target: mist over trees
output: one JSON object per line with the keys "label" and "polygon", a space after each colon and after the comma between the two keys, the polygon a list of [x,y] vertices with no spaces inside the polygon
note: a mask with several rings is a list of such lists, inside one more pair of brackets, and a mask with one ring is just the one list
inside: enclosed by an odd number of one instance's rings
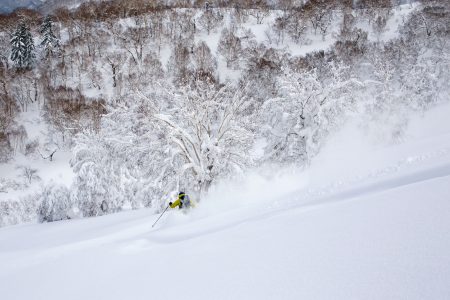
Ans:
{"label": "mist over trees", "polygon": [[[423,111],[441,102],[448,101],[450,56],[449,49],[450,5],[444,1],[420,1],[409,4],[410,14],[397,13],[398,24],[394,25],[395,10],[407,9],[394,1],[150,1],[85,2],[72,11],[62,6],[47,16],[32,10],[21,9],[0,18],[0,163],[11,161],[19,154],[30,156],[59,148],[73,152],[71,165],[76,175],[72,186],[47,186],[36,196],[14,201],[0,202],[0,225],[16,223],[38,216],[40,221],[53,221],[70,218],[76,215],[95,216],[121,211],[126,207],[136,208],[147,207],[159,209],[172,192],[182,189],[201,199],[216,182],[267,164],[307,166],[329,136],[339,128],[353,112],[361,111],[372,121],[388,125],[383,138],[393,142],[400,139],[410,111]],[[49,127],[45,143],[29,139],[19,117],[31,107],[36,107]],[[17,183],[2,180],[0,189],[21,189]],[[309,46],[310,50],[295,54],[295,49]],[[393,35],[389,26],[398,26],[398,32]],[[328,43],[326,47],[314,47],[315,43]]]}

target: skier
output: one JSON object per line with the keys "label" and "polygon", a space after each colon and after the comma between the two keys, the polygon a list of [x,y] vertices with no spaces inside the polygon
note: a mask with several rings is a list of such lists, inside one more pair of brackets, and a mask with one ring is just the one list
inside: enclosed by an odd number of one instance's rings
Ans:
{"label": "skier", "polygon": [[174,201],[176,202],[169,202],[169,204],[161,214],[152,226],[152,228],[153,228],[170,206],[170,208],[172,208],[179,207],[179,209],[183,209],[183,213],[187,214],[187,209],[195,207],[195,203],[194,201],[190,199],[190,197],[183,192],[179,192],[177,200]]}
{"label": "skier", "polygon": [[183,192],[180,191],[178,195],[178,199],[173,202],[169,202],[169,206],[172,208],[180,207],[178,208],[180,209],[187,209],[193,207],[195,207],[193,200],[191,200],[189,196]]}

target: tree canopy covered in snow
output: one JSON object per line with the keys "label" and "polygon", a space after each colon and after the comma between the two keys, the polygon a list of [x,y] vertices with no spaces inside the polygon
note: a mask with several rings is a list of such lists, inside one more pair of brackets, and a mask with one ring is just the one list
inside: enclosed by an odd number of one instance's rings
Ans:
{"label": "tree canopy covered in snow", "polygon": [[11,59],[15,64],[19,68],[32,68],[35,58],[34,50],[35,48],[33,39],[30,30],[25,23],[26,22],[21,22],[14,33],[11,38]]}

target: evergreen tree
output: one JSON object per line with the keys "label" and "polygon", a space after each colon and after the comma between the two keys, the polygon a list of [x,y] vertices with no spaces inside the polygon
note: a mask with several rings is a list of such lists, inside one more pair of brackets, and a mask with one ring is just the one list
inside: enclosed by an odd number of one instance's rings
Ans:
{"label": "evergreen tree", "polygon": [[59,53],[60,47],[59,41],[54,34],[52,29],[53,23],[50,16],[47,16],[44,20],[41,26],[40,32],[43,36],[43,39],[40,45],[43,47],[44,51],[44,58],[47,58],[55,53]]}
{"label": "evergreen tree", "polygon": [[15,64],[19,68],[31,68],[34,62],[35,56],[34,50],[35,48],[33,39],[31,33],[29,29],[24,22],[21,22],[16,31],[13,35],[10,41],[12,49],[11,54],[11,59]]}

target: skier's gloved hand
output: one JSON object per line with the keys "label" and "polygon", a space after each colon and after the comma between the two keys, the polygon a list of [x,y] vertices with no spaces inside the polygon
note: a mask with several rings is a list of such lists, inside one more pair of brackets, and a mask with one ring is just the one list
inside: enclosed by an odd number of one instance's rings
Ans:
{"label": "skier's gloved hand", "polygon": [[171,202],[169,202],[169,206],[172,206],[173,203]]}

